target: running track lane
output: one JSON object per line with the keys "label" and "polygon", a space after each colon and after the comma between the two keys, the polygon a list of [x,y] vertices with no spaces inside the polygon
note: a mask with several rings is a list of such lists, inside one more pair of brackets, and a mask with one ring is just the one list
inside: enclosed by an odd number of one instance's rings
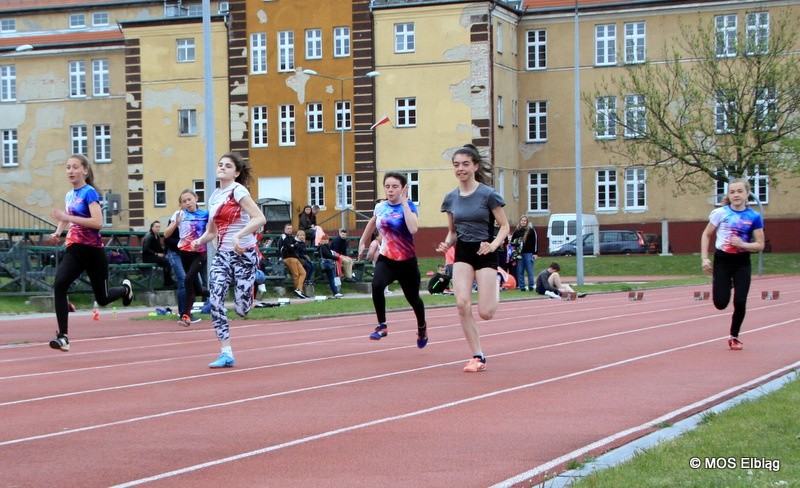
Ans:
{"label": "running track lane", "polygon": [[[625,293],[593,295],[573,303],[541,299],[502,303],[494,320],[479,324],[489,361],[486,373],[466,374],[460,371],[469,354],[453,307],[427,310],[431,341],[425,350],[415,348],[415,327],[412,312],[389,313],[390,335],[377,343],[366,339],[375,322],[372,315],[285,322],[236,321],[232,328],[237,368],[218,371],[205,367],[219,352],[208,320],[186,330],[167,322],[133,322],[126,313],[98,323],[76,315],[71,326],[72,351],[64,354],[47,348],[55,319],[0,320],[0,338],[12,337],[18,345],[0,347],[0,412],[6,421],[0,434],[1,486],[44,486],[52,484],[55,469],[61,486],[274,486],[483,486],[508,484],[523,472],[534,481],[563,470],[567,460],[597,454],[652,431],[654,423],[679,420],[800,366],[799,285],[794,277],[754,278],[743,334],[744,351],[732,352],[725,343],[731,313],[690,297],[697,286],[646,291],[642,302],[629,302]],[[781,289],[780,300],[761,301],[760,290]]]}

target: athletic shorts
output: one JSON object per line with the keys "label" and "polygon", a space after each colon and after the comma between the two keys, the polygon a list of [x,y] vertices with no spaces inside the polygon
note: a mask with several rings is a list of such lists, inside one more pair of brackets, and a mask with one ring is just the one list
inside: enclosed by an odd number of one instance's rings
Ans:
{"label": "athletic shorts", "polygon": [[481,242],[466,242],[458,240],[456,245],[454,262],[463,262],[469,264],[475,271],[485,268],[491,268],[496,270],[498,265],[497,256],[496,251],[485,255],[477,255]]}

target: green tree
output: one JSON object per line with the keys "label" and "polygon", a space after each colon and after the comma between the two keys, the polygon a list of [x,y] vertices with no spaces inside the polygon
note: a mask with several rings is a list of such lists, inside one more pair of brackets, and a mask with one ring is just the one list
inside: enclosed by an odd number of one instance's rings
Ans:
{"label": "green tree", "polygon": [[625,66],[622,74],[604,78],[591,93],[584,93],[583,100],[591,109],[591,123],[599,136],[598,141],[604,149],[617,157],[616,163],[625,166],[643,166],[655,168],[658,175],[676,182],[680,191],[708,189],[714,181],[768,174],[773,185],[777,182],[777,173],[797,170],[798,145],[786,142],[800,135],[800,59],[797,41],[798,18],[791,10],[747,12],[745,23],[732,35],[723,30],[725,15],[708,22],[707,18],[699,20],[696,26],[680,25],[680,34],[663,47],[661,59]]}

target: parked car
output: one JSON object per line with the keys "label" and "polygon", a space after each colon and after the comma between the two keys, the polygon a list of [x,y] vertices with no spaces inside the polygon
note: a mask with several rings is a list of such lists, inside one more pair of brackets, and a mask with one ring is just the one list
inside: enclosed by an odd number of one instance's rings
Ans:
{"label": "parked car", "polygon": [[[603,230],[598,232],[600,243],[599,251],[601,255],[606,254],[639,254],[647,251],[644,234],[640,231],[630,230]],[[576,240],[572,240],[554,251],[550,255],[557,256],[574,256],[576,253]],[[595,234],[587,234],[583,236],[583,255],[594,255],[594,244]]]}

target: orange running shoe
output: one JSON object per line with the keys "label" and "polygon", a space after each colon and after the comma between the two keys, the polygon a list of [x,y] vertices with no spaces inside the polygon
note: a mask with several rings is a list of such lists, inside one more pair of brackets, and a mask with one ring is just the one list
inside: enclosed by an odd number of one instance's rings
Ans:
{"label": "orange running shoe", "polygon": [[731,350],[742,350],[742,343],[737,339],[739,338],[732,337],[728,340],[728,344]]}
{"label": "orange running shoe", "polygon": [[485,358],[479,357],[477,356],[473,356],[463,370],[465,372],[480,372],[485,371],[486,367],[485,361],[486,362]]}

